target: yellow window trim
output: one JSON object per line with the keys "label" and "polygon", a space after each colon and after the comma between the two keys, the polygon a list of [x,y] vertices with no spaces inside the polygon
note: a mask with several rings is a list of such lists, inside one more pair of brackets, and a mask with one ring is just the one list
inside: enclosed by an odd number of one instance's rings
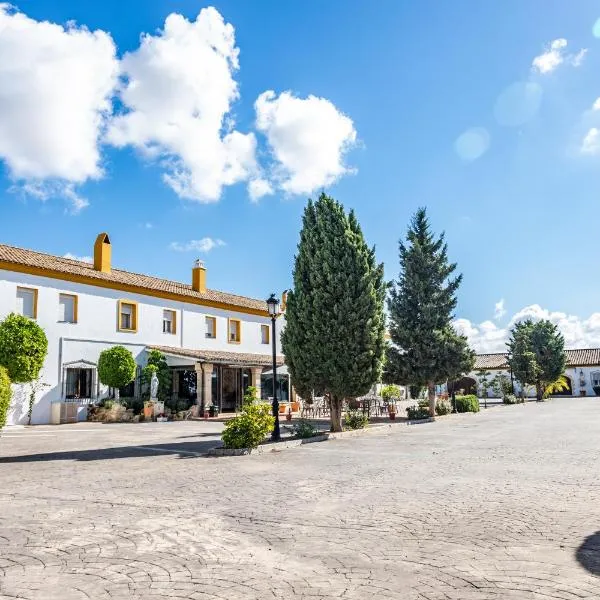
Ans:
{"label": "yellow window trim", "polygon": [[66,293],[61,293],[63,292],[59,293],[59,298],[60,300],[60,296],[65,296],[73,298],[73,319],[72,324],[74,324],[78,323],[78,295],[74,294]]}
{"label": "yellow window trim", "polygon": [[[228,318],[228,322],[227,333],[228,343],[235,344],[240,344],[242,337],[241,333],[242,327],[242,323],[240,319],[234,318]],[[236,322],[238,325],[237,330],[238,336],[236,340],[231,340],[231,323]]]}
{"label": "yellow window trim", "polygon": [[207,331],[206,333],[205,331],[205,338],[210,339],[216,339],[217,335],[217,321],[216,317],[212,316],[205,316],[205,323],[206,325],[206,320],[211,320],[213,323],[213,336],[206,336]]}
{"label": "yellow window trim", "polygon": [[167,334],[175,335],[177,332],[177,311],[173,309],[163,309],[163,311],[172,313],[172,331]]}
{"label": "yellow window trim", "polygon": [[[261,324],[261,343],[265,344],[269,344],[270,342],[270,329],[269,325],[263,324]],[[263,331],[266,331],[266,341],[264,341],[263,335]]]}
{"label": "yellow window trim", "polygon": [[[118,300],[117,325],[117,330],[119,331],[133,333],[137,332],[138,326],[138,302],[131,300]],[[132,316],[132,323],[133,327],[130,329],[126,329],[121,327],[121,311],[123,305],[129,305],[133,307]]]}
{"label": "yellow window trim", "polygon": [[37,319],[38,311],[37,309],[38,305],[38,288],[32,288],[21,286],[17,286],[17,293],[19,290],[29,292],[33,292],[33,320]]}

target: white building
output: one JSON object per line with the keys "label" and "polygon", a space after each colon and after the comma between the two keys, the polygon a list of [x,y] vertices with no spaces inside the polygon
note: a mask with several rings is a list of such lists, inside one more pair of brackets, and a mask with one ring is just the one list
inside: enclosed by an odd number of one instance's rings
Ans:
{"label": "white building", "polygon": [[[555,396],[595,396],[594,386],[600,386],[600,347],[590,349],[578,349],[566,350],[567,367],[565,373],[569,387]],[[481,392],[478,383],[478,375],[483,371],[489,373],[488,380],[501,373],[510,379],[511,375],[506,353],[496,353],[494,354],[483,354],[477,355],[474,369],[470,374],[454,384],[456,390],[463,389],[468,393],[478,393],[474,390]],[[488,398],[496,395],[490,386],[488,390]],[[520,391],[518,383],[514,382],[516,393]],[[529,396],[535,396],[535,390],[529,390]]]}
{"label": "white building", "polygon": [[[120,344],[131,350],[140,368],[145,364],[147,349],[160,348],[173,370],[173,395],[192,398],[207,407],[217,402],[224,412],[239,407],[245,386],[252,384],[259,387],[268,380],[269,396],[273,377],[262,373],[270,370],[272,360],[270,319],[265,301],[207,289],[205,266],[198,260],[191,271],[189,285],[111,268],[111,244],[107,234],[101,233],[95,241],[93,264],[0,244],[0,321],[13,311],[36,320],[48,336],[49,348],[42,372],[42,382],[47,385],[40,391],[33,412],[32,423],[50,423],[53,403],[85,404],[106,396],[108,390],[98,382],[96,366],[100,351]],[[26,422],[28,386],[15,386],[9,417],[9,425]],[[291,392],[287,376],[283,375],[279,380],[280,400],[288,400]],[[139,396],[142,388],[139,375],[124,393]]]}

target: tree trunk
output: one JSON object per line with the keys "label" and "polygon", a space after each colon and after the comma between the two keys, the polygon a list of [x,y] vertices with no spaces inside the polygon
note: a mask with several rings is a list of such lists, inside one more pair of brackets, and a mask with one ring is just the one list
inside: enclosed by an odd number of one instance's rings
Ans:
{"label": "tree trunk", "polygon": [[536,398],[538,402],[541,402],[543,399],[544,388],[542,384],[540,383],[539,382],[536,386]]}
{"label": "tree trunk", "polygon": [[331,430],[333,432],[342,432],[342,413],[343,399],[332,395],[330,398],[330,408]]}
{"label": "tree trunk", "polygon": [[114,388],[114,399],[118,402],[119,402],[120,396],[120,392],[119,388]]}
{"label": "tree trunk", "polygon": [[428,385],[428,392],[429,408],[430,416],[435,418],[436,395],[435,390],[435,384],[431,382]]}

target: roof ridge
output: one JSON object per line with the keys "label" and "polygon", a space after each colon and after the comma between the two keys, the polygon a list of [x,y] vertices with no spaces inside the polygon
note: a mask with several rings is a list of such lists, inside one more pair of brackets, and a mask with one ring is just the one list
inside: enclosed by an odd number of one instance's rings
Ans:
{"label": "roof ridge", "polygon": [[[93,263],[89,262],[65,257],[50,253],[7,244],[0,243],[0,248],[10,249],[39,255],[70,264],[74,266],[82,267],[94,273],[101,273],[93,268]],[[110,270],[121,274],[147,278],[164,283],[176,285],[191,290],[193,285],[164,277],[143,273],[136,272],[125,269],[115,267]],[[206,292],[212,292],[220,294],[224,294],[231,297],[258,302],[263,302],[263,300],[258,298],[241,294],[223,291],[211,288],[207,288]]]}

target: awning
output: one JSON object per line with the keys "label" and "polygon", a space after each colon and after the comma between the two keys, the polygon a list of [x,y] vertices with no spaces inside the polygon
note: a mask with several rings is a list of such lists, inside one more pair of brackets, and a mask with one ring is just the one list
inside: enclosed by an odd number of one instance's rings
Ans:
{"label": "awning", "polygon": [[[272,356],[269,354],[258,354],[250,353],[187,349],[175,347],[155,346],[147,346],[147,350],[157,350],[166,355],[176,357],[180,357],[193,360],[198,362],[227,365],[242,367],[267,367],[272,366]],[[284,357],[280,354],[277,358],[277,365],[284,365]]]}

